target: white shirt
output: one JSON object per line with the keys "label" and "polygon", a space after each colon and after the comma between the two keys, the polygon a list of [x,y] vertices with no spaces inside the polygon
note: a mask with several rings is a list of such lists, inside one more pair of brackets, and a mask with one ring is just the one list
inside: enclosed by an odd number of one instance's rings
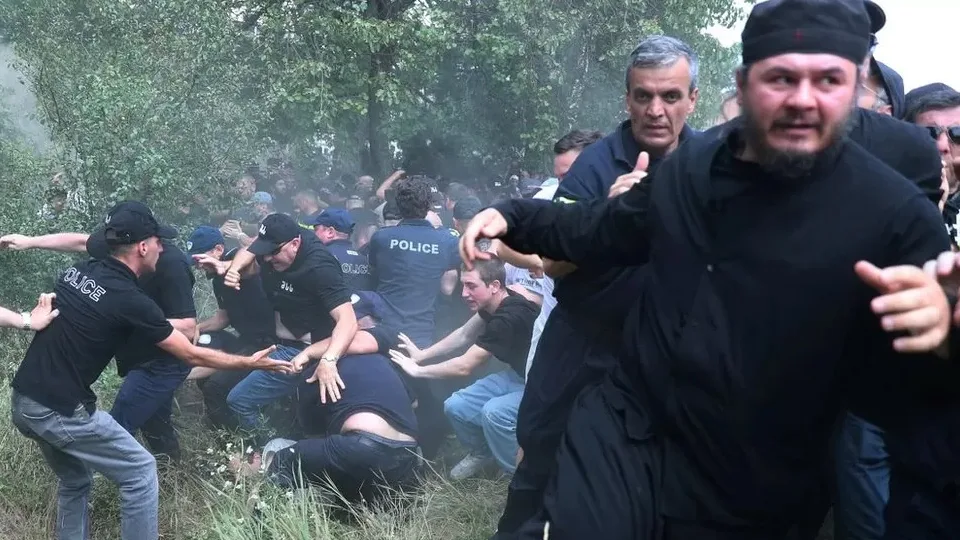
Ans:
{"label": "white shirt", "polygon": [[[557,304],[557,299],[553,296],[554,284],[554,280],[548,276],[544,276],[541,280],[541,285],[543,300],[540,312],[534,324],[531,342],[525,370],[525,377],[531,367],[539,341],[549,315]],[[543,200],[552,200],[559,186],[559,182],[557,184],[545,187],[538,192],[533,198]]]}

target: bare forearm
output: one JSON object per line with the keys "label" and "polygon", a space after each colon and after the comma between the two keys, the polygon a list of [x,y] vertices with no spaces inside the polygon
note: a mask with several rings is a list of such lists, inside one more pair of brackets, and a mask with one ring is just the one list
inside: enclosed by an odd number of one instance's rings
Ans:
{"label": "bare forearm", "polygon": [[230,354],[217,350],[190,345],[185,356],[180,358],[191,365],[219,369],[245,369],[246,357]]}
{"label": "bare forearm", "polygon": [[0,306],[0,327],[7,328],[21,328],[23,324],[23,319],[22,315]]}
{"label": "bare forearm", "polygon": [[348,348],[358,331],[358,324],[355,317],[340,316],[337,321],[332,333],[326,355],[340,358]]}
{"label": "bare forearm", "polygon": [[[378,352],[379,346],[374,337],[368,332],[358,330],[353,339],[345,351],[344,355],[358,355],[373,354]],[[327,338],[325,340],[315,343],[304,349],[303,353],[309,358],[313,360],[319,359],[325,355],[329,349],[332,338]]]}
{"label": "bare forearm", "polygon": [[245,248],[241,248],[236,254],[230,264],[229,270],[235,270],[242,273],[244,269],[250,267],[255,261],[255,256]]}
{"label": "bare forearm", "polygon": [[433,345],[422,351],[423,357],[421,361],[428,360],[446,355],[452,352],[460,350],[472,344],[468,339],[467,333],[464,326],[455,330]]}
{"label": "bare forearm", "polygon": [[200,333],[216,331],[222,330],[229,326],[230,322],[228,313],[224,310],[219,310],[211,317],[198,323],[195,330]]}
{"label": "bare forearm", "polygon": [[472,373],[476,366],[471,360],[462,356],[438,364],[428,365],[419,365],[416,371],[416,377],[420,378],[435,379],[446,379],[450,378],[468,376]]}
{"label": "bare forearm", "polygon": [[43,249],[64,252],[86,252],[86,245],[89,235],[81,233],[56,233],[47,235],[32,237],[29,243],[29,247],[33,249]]}
{"label": "bare forearm", "polygon": [[543,263],[539,256],[531,254],[522,254],[514,250],[502,242],[498,242],[496,253],[497,257],[505,262],[517,267],[529,270],[542,269]]}
{"label": "bare forearm", "polygon": [[168,319],[168,322],[177,330],[189,337],[194,335],[197,324],[195,318],[186,318],[182,319]]}

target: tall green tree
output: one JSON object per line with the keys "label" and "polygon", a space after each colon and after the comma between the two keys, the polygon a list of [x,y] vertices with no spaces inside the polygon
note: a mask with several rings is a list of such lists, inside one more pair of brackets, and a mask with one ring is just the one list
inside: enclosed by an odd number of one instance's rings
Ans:
{"label": "tall green tree", "polygon": [[37,96],[42,119],[55,139],[71,189],[83,189],[90,216],[99,215],[107,201],[133,197],[146,200],[171,217],[191,201],[223,197],[245,163],[253,161],[264,145],[259,133],[268,118],[260,91],[249,83],[258,80],[247,58],[253,53],[238,36],[237,25],[223,5],[215,2],[193,2],[185,0],[153,0],[144,3],[101,0],[5,0],[0,11],[0,27],[20,58],[18,67]]}

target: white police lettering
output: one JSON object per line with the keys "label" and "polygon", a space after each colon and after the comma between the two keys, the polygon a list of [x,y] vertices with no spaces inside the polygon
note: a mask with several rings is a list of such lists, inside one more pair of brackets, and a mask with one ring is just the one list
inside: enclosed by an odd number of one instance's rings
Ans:
{"label": "white police lettering", "polygon": [[404,240],[391,239],[389,246],[389,249],[396,249],[418,253],[432,254],[437,255],[440,253],[440,248],[438,244],[423,243]]}
{"label": "white police lettering", "polygon": [[364,275],[369,274],[369,266],[366,264],[342,263],[341,266],[342,271],[344,274],[357,275]]}
{"label": "white police lettering", "polygon": [[93,279],[82,274],[75,268],[71,266],[64,274],[63,281],[71,286],[95,302],[99,302],[102,296],[106,291],[103,287],[99,286]]}
{"label": "white police lettering", "polygon": [[186,243],[186,247],[188,251],[192,249],[193,248],[193,244],[191,241],[187,241]]}
{"label": "white police lettering", "polygon": [[280,286],[281,290],[285,291],[289,293],[293,293],[294,291],[292,285],[285,281],[281,281]]}

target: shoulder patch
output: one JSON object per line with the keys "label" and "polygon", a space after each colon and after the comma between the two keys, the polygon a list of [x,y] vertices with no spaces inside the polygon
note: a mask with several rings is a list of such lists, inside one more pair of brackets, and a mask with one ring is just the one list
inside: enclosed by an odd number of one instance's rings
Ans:
{"label": "shoulder patch", "polygon": [[558,197],[553,200],[557,202],[564,204],[573,204],[579,202],[579,201],[565,197]]}
{"label": "shoulder patch", "polygon": [[451,236],[456,237],[460,237],[460,233],[455,229],[450,228],[448,229],[447,229],[451,235]]}

